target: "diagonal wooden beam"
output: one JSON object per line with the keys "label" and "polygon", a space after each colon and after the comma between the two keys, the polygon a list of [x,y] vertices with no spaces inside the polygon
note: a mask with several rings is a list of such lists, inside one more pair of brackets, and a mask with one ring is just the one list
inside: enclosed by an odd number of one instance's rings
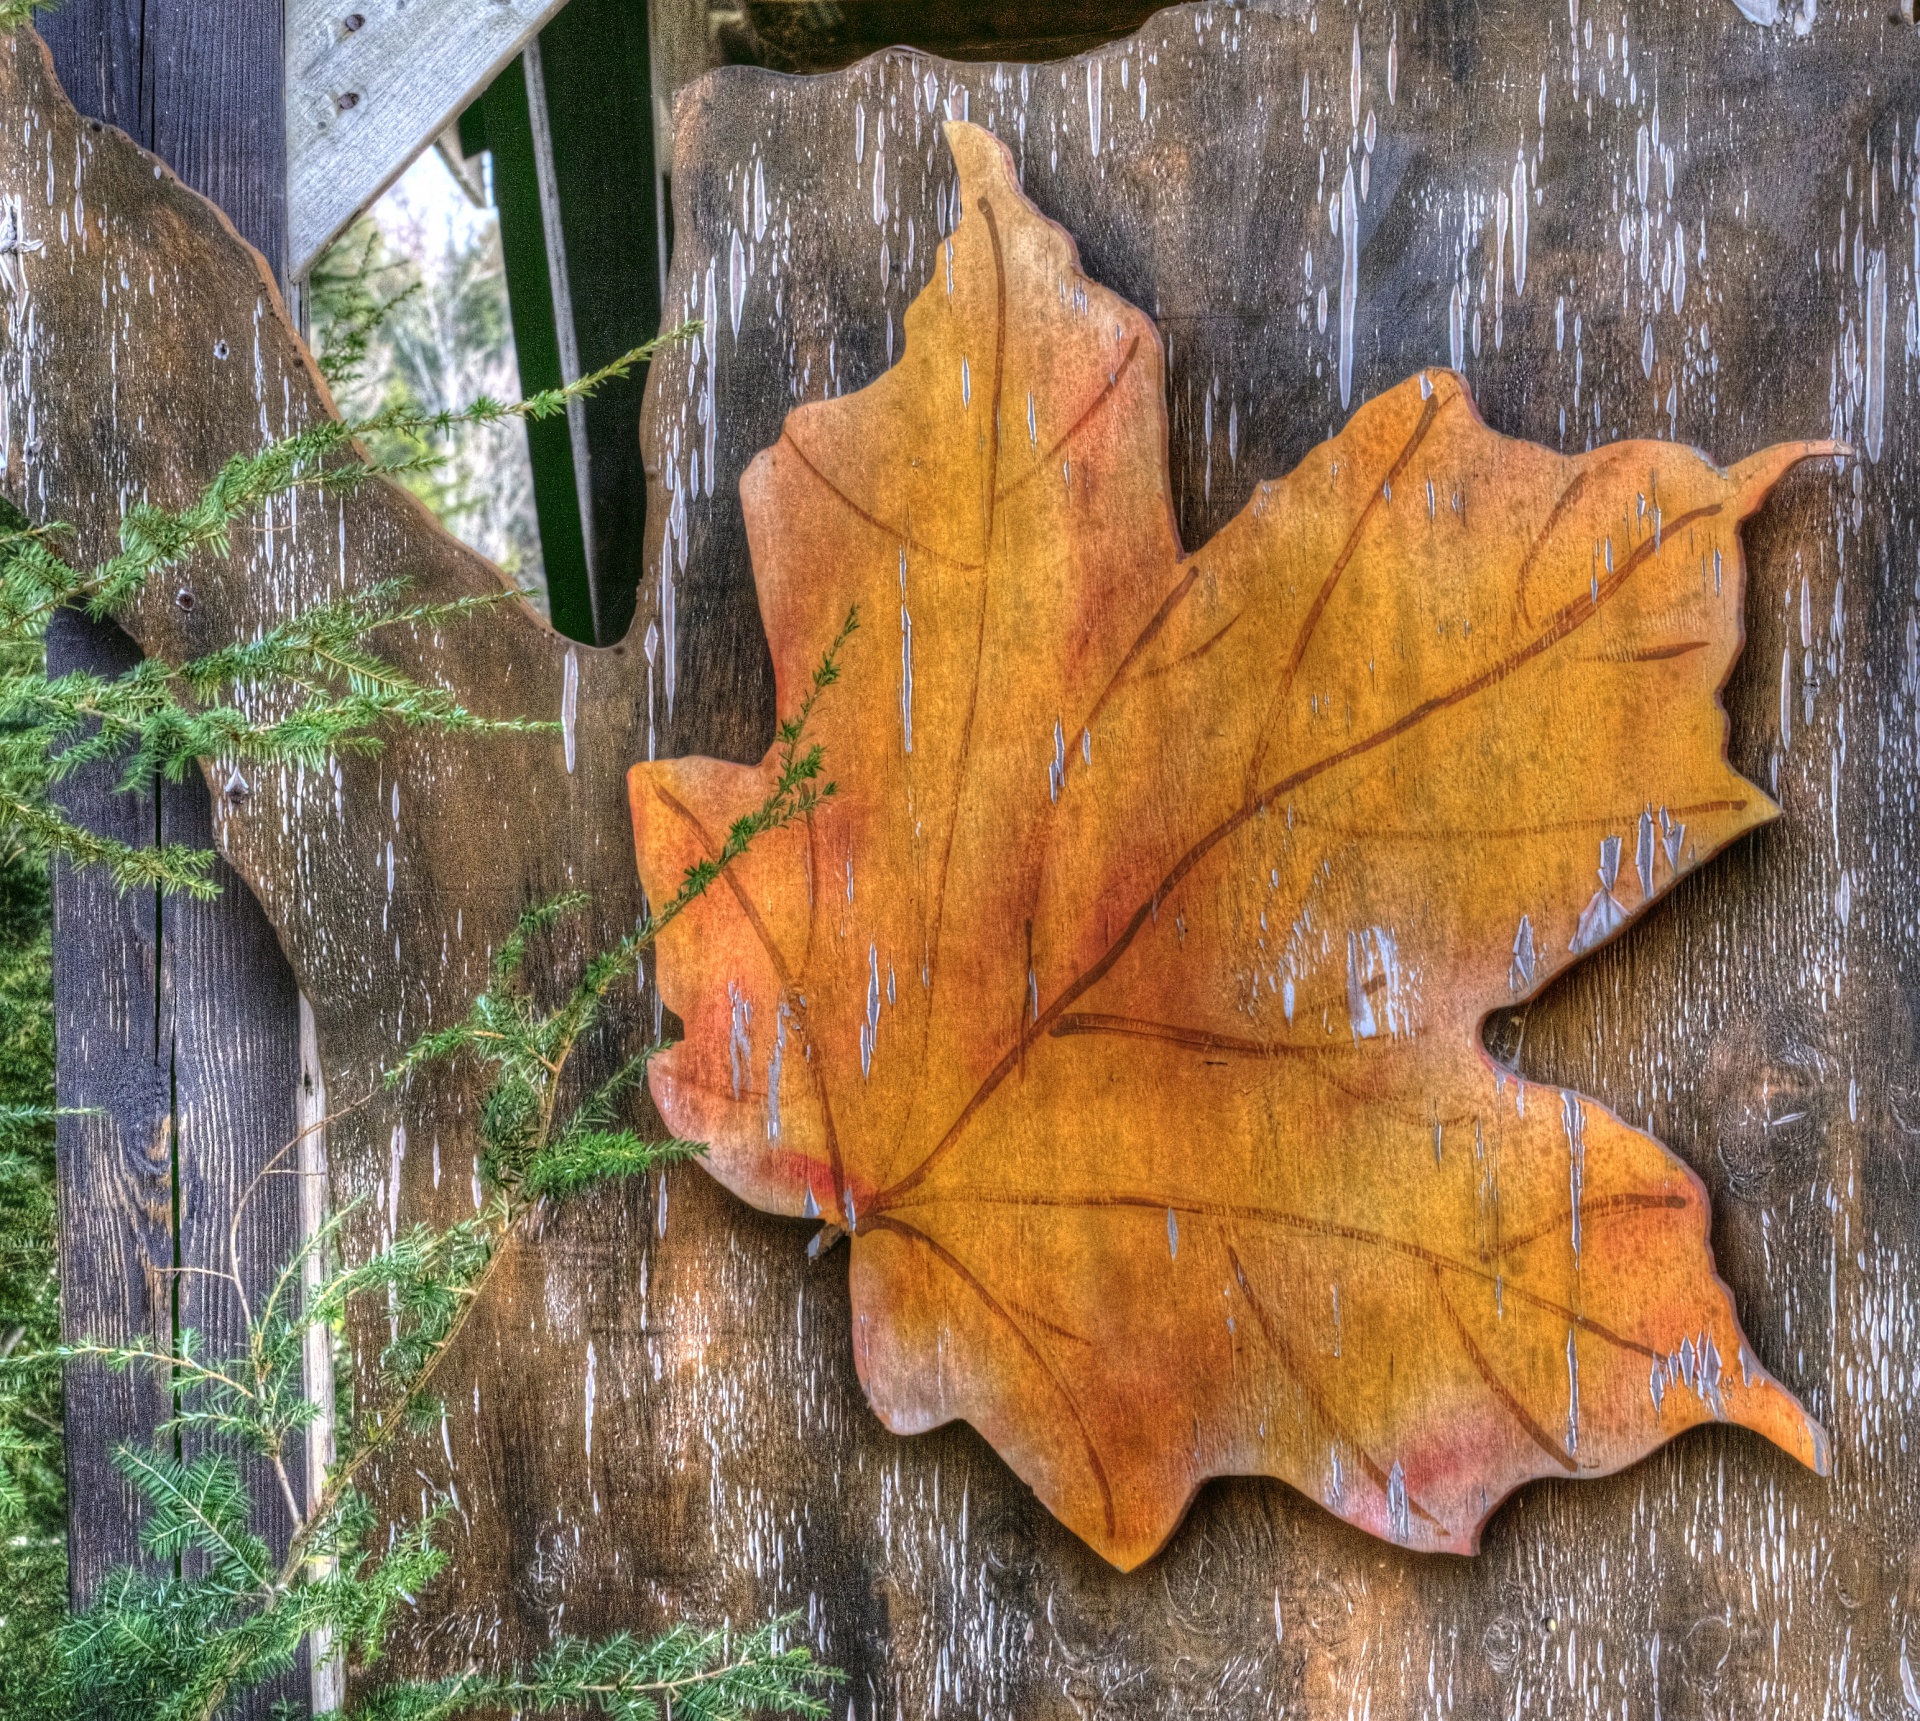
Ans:
{"label": "diagonal wooden beam", "polygon": [[556,12],[565,0],[496,0],[480,6],[468,0],[286,0],[287,276],[301,279],[328,243],[438,136]]}

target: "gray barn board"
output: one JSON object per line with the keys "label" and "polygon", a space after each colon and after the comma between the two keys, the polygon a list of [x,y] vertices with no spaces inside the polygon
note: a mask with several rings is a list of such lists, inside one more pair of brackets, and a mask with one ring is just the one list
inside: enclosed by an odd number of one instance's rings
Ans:
{"label": "gray barn board", "polygon": [[506,64],[561,6],[565,0],[501,0],[481,6],[466,0],[361,0],[358,6],[334,5],[327,0],[286,0],[283,10],[286,41],[284,147],[288,277],[302,278],[344,228],[454,120],[473,92]]}
{"label": "gray barn board", "polygon": [[[1298,2],[1265,8],[1178,7],[1086,58],[1048,65],[951,64],[896,50],[818,79],[725,68],[680,93],[672,158],[676,245],[664,318],[704,317],[706,334],[653,364],[641,433],[651,488],[641,606],[623,645],[573,646],[520,610],[395,651],[487,712],[569,717],[566,738],[461,742],[414,734],[325,774],[263,773],[215,822],[310,996],[330,1100],[358,1099],[409,1038],[460,1013],[516,913],[566,886],[591,889],[595,908],[540,952],[554,985],[639,912],[621,775],[634,758],[680,752],[758,758],[775,718],[735,485],[794,402],[857,388],[880,372],[954,214],[939,118],[965,114],[1006,138],[1037,204],[1077,236],[1087,271],[1151,312],[1170,347],[1171,462],[1181,532],[1195,545],[1374,393],[1422,367],[1457,361],[1492,425],[1557,447],[1670,435],[1726,460],[1771,440],[1836,433],[1861,451],[1844,470],[1794,475],[1749,528],[1748,650],[1727,690],[1734,764],[1778,795],[1786,816],[1701,873],[1490,1042],[1525,1073],[1579,1087],[1671,1143],[1712,1189],[1717,1257],[1758,1353],[1832,1432],[1835,1473],[1823,1481],[1737,1430],[1699,1430],[1610,1480],[1529,1487],[1497,1514],[1477,1559],[1412,1556],[1364,1539],[1276,1484],[1212,1484],[1163,1555],[1123,1577],[1059,1529],[965,1427],[898,1440],[862,1404],[850,1357],[844,1254],[804,1258],[809,1228],[750,1213],[689,1167],[562,1207],[521,1243],[451,1366],[445,1425],[379,1477],[389,1513],[451,1488],[451,1574],[426,1597],[398,1664],[424,1669],[541,1645],[551,1634],[799,1612],[797,1630],[846,1671],[851,1716],[1447,1715],[1902,1716],[1920,1707],[1920,1471],[1905,1428],[1920,1352],[1915,1191],[1916,789],[1920,782],[1915,269],[1920,43],[1883,5],[1840,5],[1767,29],[1724,0],[1603,13],[1506,1],[1399,11]],[[34,239],[32,377],[18,338],[0,354],[11,492],[96,531],[123,476],[177,499],[229,449],[327,409],[264,273],[212,211],[117,137],[84,130],[24,37],[0,50],[0,193],[19,197]],[[296,602],[405,570],[432,596],[492,589],[498,577],[393,490],[288,503],[232,563],[202,570],[190,615],[160,593],[128,619],[143,649],[172,655],[260,625]],[[371,1100],[328,1132],[336,1200],[372,1195],[359,1234],[471,1210],[472,1081],[445,1075]],[[109,425],[176,424],[139,442],[91,435],[107,343],[124,354]],[[900,646],[883,615],[856,639],[846,673],[893,675]],[[653,1027],[650,999],[633,996],[593,1061]],[[1328,225],[1349,162],[1360,192],[1357,225]]]}

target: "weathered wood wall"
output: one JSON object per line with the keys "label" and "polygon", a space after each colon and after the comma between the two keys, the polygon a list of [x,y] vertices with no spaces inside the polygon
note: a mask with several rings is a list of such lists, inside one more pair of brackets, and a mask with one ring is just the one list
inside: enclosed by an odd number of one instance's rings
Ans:
{"label": "weathered wood wall", "polygon": [[[1905,1424],[1920,1342],[1911,1282],[1916,793],[1920,723],[1915,516],[1915,189],[1920,53],[1910,25],[1862,3],[1766,30],[1724,1],[1588,16],[1511,1],[1395,12],[1300,3],[1270,9],[1178,8],[1085,60],[1027,68],[888,54],[818,80],[723,70],[682,95],[673,157],[677,247],[665,316],[704,315],[709,335],[654,367],[643,434],[651,477],[646,588],[624,647],[569,647],[526,617],[404,649],[489,710],[572,710],[572,743],[454,745],[414,736],[322,779],[266,775],[217,822],[312,996],[329,1095],[354,1099],[407,1037],[458,1012],[515,911],[569,883],[596,891],[593,925],[553,940],[556,972],[637,912],[619,773],[651,751],[758,757],[774,716],[734,484],[790,405],[876,376],[950,220],[951,170],[934,121],[949,110],[991,125],[1014,147],[1029,193],[1079,237],[1087,269],[1153,313],[1170,343],[1173,483],[1185,540],[1198,543],[1376,389],[1454,356],[1498,429],[1573,448],[1629,435],[1679,436],[1727,459],[1766,441],[1833,431],[1863,450],[1842,476],[1796,475],[1750,528],[1749,650],[1728,691],[1734,763],[1778,792],[1787,816],[1708,868],[1494,1041],[1526,1071],[1594,1094],[1673,1145],[1713,1189],[1718,1259],[1759,1353],[1833,1433],[1835,1474],[1823,1482],[1737,1431],[1699,1431],[1612,1480],[1531,1487],[1498,1514],[1477,1560],[1408,1556],[1362,1538],[1276,1485],[1212,1485],[1163,1556],[1119,1576],[1053,1523],[965,1428],[899,1441],[866,1412],[851,1369],[843,1256],[804,1261],[805,1229],[747,1212],[691,1168],[576,1204],[515,1253],[500,1297],[467,1334],[443,1429],[381,1478],[390,1510],[453,1486],[455,1574],[426,1601],[409,1663],[537,1645],[548,1633],[799,1609],[859,1715],[1901,1715],[1919,1710],[1920,1486]],[[205,403],[193,435],[128,455],[158,494],[173,494],[233,443],[325,407],[257,270],[204,210],[113,139],[81,137],[24,45],[0,55],[0,190],[21,196],[37,237],[33,378],[2,351],[10,484],[35,506],[83,513],[108,469],[62,376],[102,376],[102,343],[167,353],[166,376],[120,370],[122,422],[182,398]],[[208,569],[191,616],[160,600],[134,619],[143,646],[173,652],[257,625],[295,600],[408,568],[434,593],[481,589],[492,575],[392,493],[292,505],[231,569]],[[469,1202],[468,1086],[442,1080],[369,1105],[331,1132],[338,1194],[377,1193],[376,1227]],[[1350,161],[1363,196],[1344,236],[1327,222]],[[90,248],[59,234],[84,171]],[[40,403],[41,450],[21,443],[28,400]]]}
{"label": "weathered wood wall", "polygon": [[[1183,537],[1196,545],[1344,419],[1344,366],[1355,402],[1426,364],[1459,362],[1497,428],[1569,448],[1635,435],[1679,436],[1727,459],[1779,436],[1851,436],[1867,456],[1842,480],[1797,476],[1750,531],[1750,649],[1729,692],[1735,763],[1783,796],[1788,817],[1706,874],[1497,1039],[1527,1072],[1596,1094],[1676,1147],[1714,1190],[1718,1257],[1758,1346],[1835,1434],[1836,1477],[1818,1483],[1739,1435],[1692,1436],[1612,1482],[1530,1488],[1503,1512],[1475,1563],[1417,1560],[1362,1544],[1285,1491],[1245,1482],[1211,1488],[1166,1555],[1133,1580],[1099,1570],[1022,1499],[969,1436],[870,1444],[851,1392],[814,1413],[844,1315],[782,1275],[766,1301],[796,1296],[795,1340],[825,1353],[805,1367],[760,1337],[754,1402],[775,1383],[834,1454],[833,1477],[771,1491],[795,1466],[739,1437],[718,1474],[740,1479],[707,1524],[723,1549],[784,1522],[808,1535],[806,1594],[818,1585],[817,1527],[872,1523],[866,1617],[819,1595],[843,1656],[883,1621],[889,1652],[863,1696],[887,1711],[1033,1712],[1818,1714],[1918,1709],[1906,1642],[1920,1582],[1902,1417],[1917,1345],[1908,1279],[1914,900],[1905,857],[1914,804],[1913,187],[1920,53],[1911,28],[1866,7],[1823,13],[1809,35],[1760,29],[1731,5],[1599,14],[1511,6],[1393,11],[1303,6],[1273,10],[1182,9],[1074,65],[953,67],[892,55],[803,84],[723,72],[683,96],[675,151],[678,243],[666,315],[698,307],[719,327],[718,354],[659,366],[649,430],[663,501],[685,509],[661,550],[689,690],[750,662],[755,619],[734,483],[794,400],[856,388],[879,371],[950,213],[951,171],[932,121],[951,110],[991,125],[1014,147],[1028,191],[1078,238],[1088,271],[1152,311],[1171,345],[1172,465]],[[660,747],[753,758],[772,718],[763,693],[720,724],[690,697]],[[1350,161],[1362,193],[1350,305],[1329,212]],[[734,1426],[712,1375],[686,1385],[688,1423]]]}

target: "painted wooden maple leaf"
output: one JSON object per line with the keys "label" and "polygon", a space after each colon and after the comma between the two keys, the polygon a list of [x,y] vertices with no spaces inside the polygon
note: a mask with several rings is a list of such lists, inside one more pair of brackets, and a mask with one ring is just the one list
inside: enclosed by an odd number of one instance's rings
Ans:
{"label": "painted wooden maple leaf", "polygon": [[[979,127],[949,125],[964,212],[908,318],[905,358],[868,389],[796,410],[741,487],[783,711],[854,604],[865,619],[816,724],[840,792],[811,822],[763,841],[662,940],[658,985],[687,1035],[652,1071],[661,1111],[745,1200],[850,1232],[855,1358],[872,1406],[898,1432],[969,1420],[1066,1524],[1121,1567],[1151,1556],[1209,1475],[1271,1473],[1368,1531],[1415,1548],[1471,1553],[1492,1507],[1528,1478],[1610,1472],[1701,1420],[1740,1422],[1822,1469],[1824,1434],[1752,1356],[1711,1258],[1705,1189],[1662,1145],[1576,1093],[1522,1083],[1488,1059],[1479,1030],[1489,1011],[1530,996],[1704,859],[1778,810],[1728,766],[1719,690],[1742,641],[1739,524],[1814,442],[1771,448],[1724,473],[1682,447],[1633,441],[1570,459],[1490,432],[1455,374],[1429,371],[1377,398],[1196,554],[1182,554],[1169,497],[1163,355],[1150,320],[1081,273],[1073,241],[1022,197],[1008,152]],[[772,759],[753,769],[698,758],[635,766],[630,784],[642,878],[656,901],[768,792]]]}

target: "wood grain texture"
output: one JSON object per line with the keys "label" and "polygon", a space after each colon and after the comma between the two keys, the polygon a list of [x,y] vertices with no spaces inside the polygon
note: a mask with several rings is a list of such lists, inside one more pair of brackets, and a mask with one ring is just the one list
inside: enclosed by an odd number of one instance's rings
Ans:
{"label": "wood grain texture", "polygon": [[[573,717],[572,736],[471,749],[416,735],[377,760],[343,761],[339,774],[265,773],[239,793],[226,771],[214,771],[216,837],[258,879],[312,990],[325,1091],[350,1107],[419,1031],[459,1011],[486,980],[491,952],[527,905],[577,885],[596,891],[595,914],[549,954],[553,964],[610,942],[641,913],[625,825],[623,773],[643,734],[645,664],[622,649],[577,649],[520,607],[469,635],[455,680],[479,710]],[[75,521],[79,556],[102,553],[118,518],[108,499],[131,487],[180,503],[230,454],[331,409],[324,388],[290,329],[262,258],[242,244],[222,215],[122,135],[81,120],[63,100],[37,42],[23,33],[0,53],[0,175],[21,204],[29,240],[13,338],[0,354],[8,479],[28,507]],[[145,648],[184,656],[385,570],[411,575],[423,597],[500,591],[498,572],[447,537],[403,492],[382,485],[345,507],[295,496],[237,542],[230,563],[199,566],[181,583],[197,600],[182,606],[171,580],[129,624]],[[395,1099],[384,1095],[327,1132],[341,1190],[373,1194],[360,1240],[424,1212],[472,1211],[471,1083],[435,1076]],[[477,1378],[533,1380],[521,1305],[509,1301],[473,1341],[495,1359]],[[621,1235],[645,1232],[658,1192],[636,1188],[581,1214],[589,1246],[611,1255]],[[651,1010],[637,994],[586,1063],[606,1074]],[[489,1495],[480,1523],[490,1531],[525,1520],[509,1497]],[[447,642],[420,636],[400,648],[431,677]],[[395,1461],[396,1496],[417,1507],[416,1453]],[[551,1424],[529,1400],[536,1426],[512,1426],[550,1446]],[[469,811],[448,822],[434,814],[444,795]],[[165,363],[132,364],[132,354],[166,354]],[[204,1009],[210,988],[202,974],[193,1001]],[[292,1079],[276,1091],[291,1109]]]}
{"label": "wood grain texture", "polygon": [[[676,149],[676,301],[724,318],[717,361],[660,364],[650,430],[665,497],[686,510],[658,539],[682,630],[685,688],[716,635],[749,636],[747,544],[734,486],[793,405],[859,388],[899,355],[900,315],[933,271],[922,246],[950,225],[953,182],[933,125],[951,111],[991,125],[1013,146],[1028,195],[1077,236],[1088,274],[1150,312],[1169,345],[1173,499],[1182,541],[1201,544],[1341,423],[1342,242],[1328,220],[1351,151],[1358,206],[1349,361],[1355,406],[1425,365],[1450,363],[1457,287],[1462,368],[1495,428],[1573,452],[1639,435],[1694,442],[1718,460],[1810,430],[1863,438],[1873,389],[1864,336],[1876,250],[1890,282],[1879,457],[1845,478],[1795,475],[1748,529],[1750,645],[1729,691],[1734,766],[1780,796],[1786,812],[1497,1034],[1533,1078],[1575,1085],[1666,1140],[1710,1185],[1716,1253],[1758,1352],[1835,1432],[1835,1481],[1823,1484],[1720,1432],[1694,1433],[1620,1479],[1530,1488],[1494,1518],[1474,1569],[1380,1554],[1316,1527],[1311,1509],[1253,1483],[1214,1484],[1164,1553],[1132,1581],[1093,1580],[985,1485],[972,1441],[933,1435],[898,1485],[923,1513],[917,1536],[892,1485],[879,1511],[892,1642],[885,1701],[1006,1713],[1514,1712],[1821,1713],[1830,1701],[1904,1703],[1901,1663],[1912,1489],[1884,1395],[1912,1364],[1899,1278],[1908,1222],[1890,1189],[1866,1218],[1859,1167],[1899,1180],[1901,1127],[1868,1096],[1903,1086],[1904,1028],[1867,1059],[1868,1022],[1909,1020],[1912,977],[1888,936],[1913,921],[1910,894],[1887,860],[1913,797],[1912,694],[1901,691],[1914,545],[1897,497],[1913,457],[1910,374],[1898,332],[1907,313],[1914,38],[1874,13],[1824,14],[1808,41],[1763,33],[1731,10],[1635,18],[1628,63],[1599,17],[1575,64],[1565,16],[1499,7],[1472,15],[1172,11],[1124,46],[1061,67],[955,68],[893,55],[806,85],[723,73],[683,97]],[[1817,160],[1774,171],[1799,112],[1839,103]],[[756,759],[775,709],[771,694],[712,751]],[[1529,203],[1525,287],[1517,290],[1512,191],[1519,142]],[[727,265],[737,236],[749,259],[736,338]],[[691,751],[706,718],[680,720],[662,753]],[[1780,729],[1782,657],[1791,645],[1791,730]],[[769,238],[742,201],[764,179]],[[969,1502],[963,1554],[951,1493]],[[883,153],[886,219],[873,215]]]}
{"label": "wood grain texture", "polygon": [[[149,1338],[165,1349],[189,1326],[217,1353],[235,1349],[245,1326],[237,1293],[198,1270],[227,1271],[234,1202],[293,1129],[296,1031],[293,981],[270,927],[239,878],[220,861],[221,899],[204,905],[165,901],[149,891],[118,898],[109,886],[56,869],[55,928],[59,1091],[64,1105],[100,1107],[100,1117],[61,1120],[63,1324],[68,1337]],[[100,118],[123,126],[166,154],[189,180],[220,201],[272,269],[285,252],[280,8],[254,1],[220,9],[166,3],[134,8],[82,0],[52,19],[53,48],[96,122],[75,137],[98,135]],[[81,1603],[112,1568],[138,1559],[138,1502],[110,1463],[117,1445],[146,1445],[172,1408],[163,1384],[147,1374],[119,1376],[76,1368],[67,1395],[71,1594]],[[112,389],[94,390],[77,376],[67,409],[85,420],[100,463],[83,495],[49,486],[37,435],[10,430],[3,481],[30,506],[85,523],[92,554],[107,548],[98,499],[137,484],[144,425],[116,417]],[[114,793],[115,770],[89,772],[62,792],[71,814],[132,841],[209,841],[211,816],[203,783],[154,784],[144,797]],[[268,1182],[246,1206],[239,1269],[256,1299],[299,1236],[296,1192],[290,1179]],[[52,632],[51,660],[112,673],[131,661],[132,645],[118,629],[61,617]],[[8,358],[25,373],[35,348],[33,279],[8,302]],[[273,1509],[270,1471],[258,1468],[256,1530],[283,1546],[288,1527]],[[295,1700],[306,1682],[297,1673],[251,1695],[236,1712],[264,1716],[277,1699]],[[176,410],[150,418],[176,426],[184,443],[228,430]],[[71,240],[87,243],[83,198],[62,213]],[[26,145],[17,131],[8,142],[17,172]]]}
{"label": "wood grain texture", "polygon": [[291,0],[285,7],[285,140],[288,278],[302,279],[330,241],[439,135],[560,8],[564,0],[504,0],[480,5],[468,0]]}
{"label": "wood grain texture", "polygon": [[[143,1335],[171,1346],[174,1250],[172,1094],[160,1059],[158,905],[153,892],[118,893],[108,879],[59,864],[53,871],[56,1100],[67,1112],[57,1120],[62,1331],[71,1341],[94,1335],[129,1341]],[[165,1382],[155,1376],[76,1366],[65,1383],[70,1593],[82,1603],[114,1568],[139,1562],[137,1497],[110,1461],[119,1444],[145,1445],[172,1408]],[[114,793],[118,772],[108,765],[76,772],[59,790],[67,814],[132,845],[151,843],[157,821],[151,800]],[[49,630],[48,667],[54,675],[82,667],[109,674],[129,669],[139,655],[120,630],[64,615]]]}
{"label": "wood grain texture", "polygon": [[[247,1303],[258,1310],[301,1235],[296,1154],[274,1159],[299,1133],[298,992],[271,928],[245,883],[222,861],[218,869],[223,895],[210,903],[163,898],[159,908],[161,962],[157,1061],[170,1077],[175,1160],[174,1223],[181,1274],[175,1291],[174,1326],[196,1333],[204,1356],[227,1357],[245,1353],[247,1309],[233,1283],[210,1274],[234,1272],[245,1286]],[[160,840],[210,848],[214,836],[205,785],[191,779],[160,798]],[[251,1528],[282,1552],[291,1532],[270,1464],[254,1460],[251,1471]],[[203,1436],[183,1434],[182,1451],[191,1457]]]}
{"label": "wood grain texture", "polygon": [[[1910,1280],[1915,788],[1913,383],[1900,331],[1912,301],[1909,150],[1920,79],[1906,28],[1863,6],[1823,9],[1808,37],[1760,30],[1731,7],[1665,12],[1570,43],[1565,11],[1499,3],[1470,13],[1175,9],[1087,61],[1027,69],[888,55],[825,79],[723,71],[681,95],[674,160],[677,250],[666,315],[707,314],[713,337],[654,366],[644,433],[654,482],[643,606],[625,648],[576,649],[575,742],[467,750],[416,737],[322,779],[264,779],[219,827],[312,991],[329,1095],[351,1101],[407,1037],[462,1010],[513,914],[570,882],[596,891],[596,921],[547,955],[556,975],[638,912],[620,785],[633,759],[697,752],[747,763],[765,751],[775,707],[736,486],[792,408],[876,378],[951,216],[952,175],[934,128],[949,102],[1007,138],[1035,203],[1078,236],[1087,273],[1152,315],[1168,344],[1173,506],[1183,542],[1201,543],[1340,424],[1341,263],[1325,200],[1360,156],[1348,358],[1355,403],[1449,356],[1456,301],[1463,369],[1490,424],[1557,449],[1658,434],[1723,457],[1820,427],[1875,448],[1854,476],[1792,475],[1749,527],[1749,649],[1728,691],[1733,763],[1785,810],[1494,1036],[1533,1078],[1579,1088],[1666,1141],[1710,1187],[1716,1254],[1760,1358],[1832,1432],[1835,1476],[1824,1482],[1735,1431],[1697,1430],[1615,1479],[1531,1487],[1492,1519],[1479,1561],[1440,1561],[1374,1544],[1273,1483],[1215,1482],[1153,1563],[1118,1575],[1051,1519],[977,1438],[955,1428],[905,1440],[880,1430],[858,1393],[843,1268],[804,1261],[805,1227],[752,1213],[691,1168],[563,1210],[506,1264],[501,1297],[466,1335],[443,1433],[387,1470],[390,1508],[455,1482],[454,1574],[430,1599],[402,1666],[536,1646],[550,1633],[801,1610],[810,1639],[847,1670],[854,1715],[1557,1714],[1901,1714],[1920,1597],[1920,1479],[1900,1440],[1917,1360]],[[10,462],[23,459],[24,402],[62,363],[91,376],[120,338],[174,355],[166,381],[120,368],[123,415],[190,398],[230,443],[326,406],[254,265],[206,210],[115,139],[84,138],[18,43],[0,59],[1,169],[49,250],[25,261],[37,295],[34,379],[1,352]],[[485,588],[494,575],[389,492],[298,506],[205,586],[207,625],[246,632],[305,596],[409,568],[435,596]],[[470,1211],[466,1086],[383,1096],[328,1137],[338,1193],[380,1193],[383,1216]],[[485,711],[559,711],[569,648],[517,613],[443,654],[407,647]],[[77,512],[108,485],[76,390],[35,456],[35,482]],[[1522,147],[1530,212],[1524,289],[1497,217]],[[95,227],[87,252],[57,237],[78,158]],[[156,495],[178,498],[192,477],[160,441],[137,449]],[[182,649],[178,611],[135,618],[150,649]],[[876,118],[889,111],[882,219],[875,221]],[[652,1029],[650,999],[614,1035]]]}
{"label": "wood grain texture", "polygon": [[[1474,1553],[1486,1517],[1528,1478],[1608,1474],[1699,1421],[1745,1424],[1824,1472],[1825,1436],[1753,1359],[1710,1257],[1705,1187],[1655,1141],[1571,1090],[1520,1083],[1485,1057],[1486,1016],[1526,1000],[1777,808],[1727,766],[1720,690],[1743,638],[1740,527],[1792,465],[1844,445],[1790,442],[1720,471],[1679,445],[1634,439],[1570,457],[1490,431],[1457,372],[1433,366],[1381,392],[1204,544],[1183,549],[1171,521],[1163,346],[1148,318],[1083,273],[1072,239],[1022,196],[1009,149],[981,126],[946,121],[961,217],[904,317],[900,360],[867,389],[795,408],[739,486],[781,710],[797,712],[850,615],[865,615],[810,723],[839,792],[759,844],[661,936],[656,979],[686,1033],[649,1071],[663,1117],[737,1195],[849,1238],[855,1365],[873,1408],[899,1434],[966,1420],[1089,1545],[1126,1570],[1157,1553],[1208,1476],[1272,1474],[1369,1532],[1426,1552]],[[778,791],[791,742],[747,768],[698,757],[636,764],[630,776],[638,863],[658,901]]]}
{"label": "wood grain texture", "polygon": [[708,0],[648,0],[649,57],[654,118],[653,133],[662,192],[671,169],[670,153],[673,135],[673,99],[680,89],[725,61]]}
{"label": "wood grain texture", "polygon": [[214,200],[279,273],[286,261],[287,160],[282,117],[284,54],[280,0],[234,0],[214,8],[184,0],[75,0],[49,11],[41,24],[79,111],[122,129],[161,156],[183,180]]}

